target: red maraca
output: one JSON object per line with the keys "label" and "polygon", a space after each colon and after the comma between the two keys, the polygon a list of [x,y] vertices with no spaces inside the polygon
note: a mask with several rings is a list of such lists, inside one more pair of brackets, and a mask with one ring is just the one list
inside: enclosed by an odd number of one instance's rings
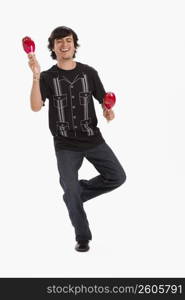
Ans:
{"label": "red maraca", "polygon": [[104,105],[108,110],[112,108],[114,105],[116,101],[116,98],[114,93],[110,92],[109,92],[105,94],[103,100]]}
{"label": "red maraca", "polygon": [[23,38],[22,41],[23,46],[24,50],[27,54],[32,53],[35,51],[35,45],[34,41],[29,37],[27,36]]}

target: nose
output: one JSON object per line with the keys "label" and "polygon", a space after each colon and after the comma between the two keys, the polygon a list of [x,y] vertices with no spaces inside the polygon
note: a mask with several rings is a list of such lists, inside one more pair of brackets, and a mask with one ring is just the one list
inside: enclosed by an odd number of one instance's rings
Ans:
{"label": "nose", "polygon": [[62,47],[65,48],[67,47],[67,44],[64,40],[62,43]]}

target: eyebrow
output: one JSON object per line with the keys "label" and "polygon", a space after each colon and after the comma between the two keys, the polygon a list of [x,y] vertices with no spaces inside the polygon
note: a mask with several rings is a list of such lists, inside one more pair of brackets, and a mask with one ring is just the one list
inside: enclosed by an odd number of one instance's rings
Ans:
{"label": "eyebrow", "polygon": [[[67,39],[72,39],[72,37],[63,37]],[[59,41],[57,40],[62,40],[64,38],[58,38],[55,40]]]}

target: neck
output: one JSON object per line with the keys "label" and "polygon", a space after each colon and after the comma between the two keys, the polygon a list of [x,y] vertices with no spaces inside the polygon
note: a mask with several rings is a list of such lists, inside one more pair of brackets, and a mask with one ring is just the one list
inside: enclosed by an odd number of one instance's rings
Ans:
{"label": "neck", "polygon": [[58,67],[63,69],[66,70],[74,69],[76,66],[76,62],[71,59],[69,60],[57,60],[57,65]]}

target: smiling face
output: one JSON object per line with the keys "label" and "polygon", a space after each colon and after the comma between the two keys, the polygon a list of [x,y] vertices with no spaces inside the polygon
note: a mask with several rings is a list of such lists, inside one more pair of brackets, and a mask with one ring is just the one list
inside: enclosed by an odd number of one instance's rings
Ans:
{"label": "smiling face", "polygon": [[74,36],[70,35],[63,38],[58,38],[54,40],[54,48],[52,49],[55,53],[57,57],[57,60],[62,60],[60,59],[68,60],[73,58],[75,50],[74,42],[73,37]]}

